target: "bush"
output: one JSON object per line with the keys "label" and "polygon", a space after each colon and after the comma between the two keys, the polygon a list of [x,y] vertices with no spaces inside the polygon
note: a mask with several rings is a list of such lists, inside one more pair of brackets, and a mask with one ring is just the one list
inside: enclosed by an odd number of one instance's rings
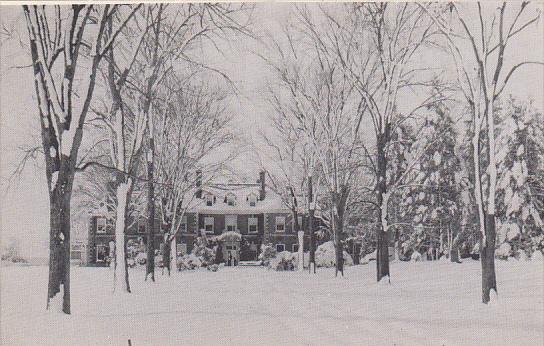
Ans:
{"label": "bush", "polygon": [[367,264],[371,261],[376,260],[376,258],[377,250],[374,250],[373,252],[366,255],[361,259],[360,263],[363,264]]}
{"label": "bush", "polygon": [[261,247],[261,252],[259,255],[258,259],[261,260],[263,265],[268,267],[271,259],[275,258],[277,254],[277,252],[275,248],[272,244],[263,244]]}
{"label": "bush", "polygon": [[132,258],[128,258],[127,261],[127,266],[130,268],[132,268],[136,266],[136,261]]}
{"label": "bush", "polygon": [[11,254],[4,254],[1,256],[1,260],[4,261],[9,261],[13,263],[28,263],[28,261],[22,257],[16,254],[15,255]]}
{"label": "bush", "polygon": [[278,271],[294,271],[297,266],[297,254],[285,251],[279,253],[273,258],[269,260],[268,268]]}
{"label": "bush", "polygon": [[411,256],[411,262],[415,262],[422,261],[422,256],[418,251],[414,251]]}
{"label": "bush", "polygon": [[185,270],[193,270],[201,266],[202,264],[201,260],[196,256],[193,254],[188,254],[190,255],[185,255],[177,259],[177,265],[178,271]]}
{"label": "bush", "polygon": [[209,265],[214,264],[216,257],[216,252],[212,249],[205,246],[196,246],[193,250],[191,254],[198,258],[200,260],[201,266],[205,267]]}
{"label": "bush", "polygon": [[1,260],[4,261],[10,261],[13,263],[28,263],[28,261],[23,258],[20,254],[20,245],[18,240],[14,238],[15,239],[11,239],[9,243],[6,247],[2,249]]}
{"label": "bush", "polygon": [[543,262],[544,260],[544,256],[542,251],[538,250],[535,250],[531,256],[531,260],[534,261]]}
{"label": "bush", "polygon": [[209,266],[208,265],[207,269],[213,272],[217,272],[219,267],[219,265],[217,264],[213,264]]}
{"label": "bush", "polygon": [[498,259],[504,260],[508,260],[508,257],[512,256],[512,249],[511,245],[507,242],[503,242],[496,251],[495,253],[495,257]]}
{"label": "bush", "polygon": [[[336,264],[336,252],[334,244],[331,240],[328,242],[324,243],[318,247],[315,254],[316,264],[317,267],[334,267]],[[344,250],[343,253],[344,265],[349,266],[353,265],[353,261],[351,256]]]}
{"label": "bush", "polygon": [[138,253],[135,259],[138,264],[142,265],[146,264],[147,260],[147,254],[143,252],[139,252],[141,253]]}

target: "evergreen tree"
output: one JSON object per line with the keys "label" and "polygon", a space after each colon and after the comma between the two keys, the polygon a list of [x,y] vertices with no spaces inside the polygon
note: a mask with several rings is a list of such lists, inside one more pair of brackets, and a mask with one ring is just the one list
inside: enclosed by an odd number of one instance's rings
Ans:
{"label": "evergreen tree", "polygon": [[[448,109],[443,105],[438,104],[432,107],[426,116],[413,149],[426,148],[414,172],[413,186],[406,190],[403,204],[408,205],[406,218],[415,228],[405,245],[414,248],[434,249],[433,254],[436,258],[440,253],[449,254],[454,246],[454,240],[460,228],[460,210],[461,194],[458,183],[460,170],[460,161],[455,148],[457,135],[454,122]],[[437,138],[432,144],[428,142]]]}
{"label": "evergreen tree", "polygon": [[529,256],[536,250],[543,250],[543,240],[544,198],[542,194],[544,190],[544,142],[544,129],[542,113],[535,110],[530,103],[523,102],[510,98],[506,103],[503,113],[503,119],[499,125],[499,133],[497,145],[499,171],[498,176],[497,195],[498,217],[500,221],[498,227],[498,246],[506,242],[510,245],[500,255],[505,256],[509,255],[514,256],[523,255],[522,251]]}

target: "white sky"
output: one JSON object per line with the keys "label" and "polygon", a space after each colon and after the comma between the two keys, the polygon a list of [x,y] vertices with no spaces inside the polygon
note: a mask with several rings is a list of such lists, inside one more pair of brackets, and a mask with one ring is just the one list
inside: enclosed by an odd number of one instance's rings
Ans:
{"label": "white sky", "polygon": [[[2,184],[1,195],[1,214],[0,223],[3,243],[13,237],[21,238],[27,255],[30,250],[35,257],[47,255],[48,224],[48,197],[43,167],[28,165],[19,181],[6,191],[6,180],[22,156],[19,147],[33,143],[40,143],[35,139],[39,132],[36,111],[32,73],[29,68],[17,68],[13,67],[28,65],[29,61],[17,40],[4,41],[3,37],[0,51],[0,112],[1,116],[0,129],[0,163]],[[247,141],[246,152],[236,165],[242,174],[249,175],[252,179],[257,177],[256,151],[262,150],[258,143],[252,147],[251,142],[257,139],[259,130],[266,130],[266,122],[270,112],[263,98],[267,77],[262,61],[251,52],[260,48],[256,41],[249,38],[241,38],[232,43],[225,51],[225,56],[217,57],[216,66],[224,70],[236,82],[240,92],[238,99],[234,99],[230,108],[235,118],[233,123],[236,130],[244,134]],[[506,93],[512,93],[518,96],[535,99],[538,108],[543,109],[544,71],[542,67],[521,68],[512,81]],[[254,20],[255,29],[259,35],[265,31],[278,32],[279,23],[286,19],[293,4],[283,3],[257,4]],[[543,20],[513,46],[512,51],[529,59],[543,61]],[[2,6],[0,13],[1,24],[11,28],[16,18],[20,19],[19,28],[23,17],[20,7],[10,7]],[[21,30],[21,40],[26,40],[25,31]],[[437,59],[434,55],[429,59]]]}

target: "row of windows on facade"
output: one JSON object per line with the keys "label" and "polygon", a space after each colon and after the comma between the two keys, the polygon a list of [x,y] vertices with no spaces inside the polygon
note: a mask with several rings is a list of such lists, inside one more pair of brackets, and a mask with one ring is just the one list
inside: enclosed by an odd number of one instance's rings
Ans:
{"label": "row of windows on facade", "polygon": [[[236,197],[233,193],[229,193],[225,196],[224,200],[224,204],[225,203],[229,206],[235,206],[236,204]],[[256,207],[257,201],[258,200],[257,196],[253,193],[252,193],[247,196],[246,200],[249,202],[249,206],[254,207]],[[213,206],[216,201],[216,197],[213,195],[209,193],[205,195],[206,206]]]}
{"label": "row of windows on facade", "polygon": [[[237,215],[225,215],[225,221],[226,231],[238,231],[237,219]],[[204,219],[204,229],[206,233],[214,233],[215,218],[212,216],[206,216]],[[258,233],[258,219],[255,215],[248,218],[248,225],[247,229],[248,233]],[[97,233],[106,233],[109,223],[104,216],[97,218],[97,228],[96,226]],[[276,232],[285,232],[286,217],[282,216],[276,216],[275,220]],[[146,233],[146,222],[139,221],[137,227],[139,233]],[[184,216],[180,225],[181,229],[181,232],[185,232],[187,228],[187,217]],[[298,222],[300,226],[302,223],[302,216],[298,216]]]}

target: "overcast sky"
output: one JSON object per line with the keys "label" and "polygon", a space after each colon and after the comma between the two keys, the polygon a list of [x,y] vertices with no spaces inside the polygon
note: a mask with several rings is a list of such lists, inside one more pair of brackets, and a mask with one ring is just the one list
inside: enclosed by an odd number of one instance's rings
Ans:
{"label": "overcast sky", "polygon": [[[3,36],[0,50],[1,88],[0,98],[1,126],[0,134],[2,194],[1,217],[2,243],[13,237],[21,238],[25,248],[37,256],[47,255],[48,223],[48,196],[43,167],[32,165],[27,166],[20,180],[16,182],[6,191],[7,178],[21,158],[21,146],[38,143],[39,129],[31,70],[27,67],[29,60],[16,37],[7,41]],[[215,62],[216,66],[224,70],[236,83],[241,95],[232,101],[229,109],[234,115],[234,127],[243,134],[246,144],[245,153],[236,165],[241,174],[257,177],[257,157],[262,148],[258,143],[252,143],[258,136],[259,131],[266,130],[270,110],[263,99],[263,95],[269,75],[260,59],[252,53],[261,47],[259,42],[246,37],[238,39],[225,49],[225,55],[217,58]],[[506,92],[536,100],[538,107],[542,110],[544,74],[542,67],[528,67],[519,71]],[[267,31],[278,32],[279,24],[287,19],[293,4],[258,4],[254,16],[255,30],[259,36]],[[543,27],[542,20],[513,48],[514,52],[535,60],[543,60]],[[1,25],[21,29],[23,17],[20,7],[9,7],[3,6],[0,10]],[[26,41],[25,30],[20,30],[21,40]]]}

